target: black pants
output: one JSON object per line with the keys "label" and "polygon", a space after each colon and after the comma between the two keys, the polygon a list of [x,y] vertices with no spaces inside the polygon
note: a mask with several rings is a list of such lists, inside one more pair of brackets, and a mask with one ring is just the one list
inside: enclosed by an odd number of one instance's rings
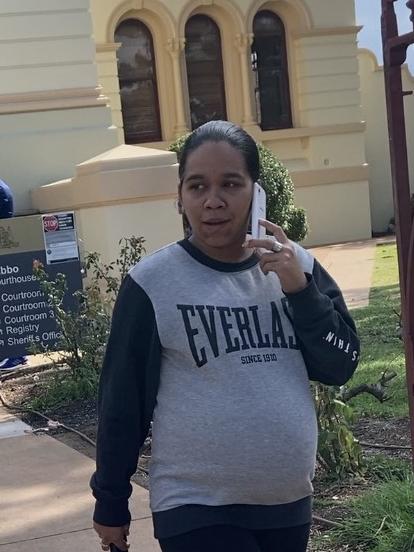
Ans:
{"label": "black pants", "polygon": [[218,525],[203,528],[169,538],[159,540],[162,552],[306,552],[310,529],[310,524],[288,528],[264,530],[251,530],[228,525]]}

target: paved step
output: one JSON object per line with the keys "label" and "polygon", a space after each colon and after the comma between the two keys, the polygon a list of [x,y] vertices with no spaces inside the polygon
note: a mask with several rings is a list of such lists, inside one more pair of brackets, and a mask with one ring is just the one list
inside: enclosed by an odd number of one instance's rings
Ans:
{"label": "paved step", "polygon": [[31,432],[31,427],[20,420],[11,414],[8,410],[1,406],[0,407],[0,439],[2,439],[27,435],[27,432]]}

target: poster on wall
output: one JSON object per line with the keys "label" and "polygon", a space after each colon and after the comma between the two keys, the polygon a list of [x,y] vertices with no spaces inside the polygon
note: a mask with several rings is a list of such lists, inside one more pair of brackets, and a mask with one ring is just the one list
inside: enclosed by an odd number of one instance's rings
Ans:
{"label": "poster on wall", "polygon": [[74,214],[73,212],[67,212],[45,215],[42,216],[44,242],[45,244],[46,260],[47,264],[59,263],[69,261],[79,260],[78,242],[76,232]]}

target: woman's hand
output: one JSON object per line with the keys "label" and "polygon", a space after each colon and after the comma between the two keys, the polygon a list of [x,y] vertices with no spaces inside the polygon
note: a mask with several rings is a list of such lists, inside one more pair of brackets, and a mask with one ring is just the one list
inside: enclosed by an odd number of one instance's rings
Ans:
{"label": "woman's hand", "polygon": [[127,551],[129,547],[127,540],[129,533],[129,524],[119,527],[111,527],[102,525],[94,522],[94,528],[97,533],[101,539],[101,548],[105,551],[109,551],[111,544],[115,545],[119,550],[123,551]]}
{"label": "woman's hand", "polygon": [[[261,258],[260,263],[261,268],[264,274],[271,272],[275,272],[278,276],[281,283],[282,289],[285,293],[296,293],[304,289],[308,283],[305,275],[299,263],[294,247],[289,240],[281,227],[274,224],[268,221],[264,220],[259,223],[267,229],[273,236],[268,236],[264,239],[249,239],[245,242],[244,247],[251,248],[260,249],[259,254]],[[263,250],[269,250],[264,253]]]}

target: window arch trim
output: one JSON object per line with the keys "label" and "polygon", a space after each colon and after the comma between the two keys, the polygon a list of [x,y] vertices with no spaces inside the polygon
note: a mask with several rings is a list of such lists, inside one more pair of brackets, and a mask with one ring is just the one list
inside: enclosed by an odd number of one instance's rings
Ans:
{"label": "window arch trim", "polygon": [[281,18],[286,27],[289,22],[289,27],[293,33],[299,33],[311,30],[315,25],[310,8],[305,4],[304,0],[286,0],[283,3],[274,1],[256,0],[250,7],[246,18],[247,22],[247,27],[252,33],[254,18],[258,12],[266,10],[271,11]]}
{"label": "window arch trim", "polygon": [[184,6],[178,18],[178,27],[180,36],[184,36],[187,22],[195,15],[205,15],[213,19],[218,26],[221,33],[221,24],[222,18],[224,18],[231,22],[237,30],[236,32],[243,32],[245,25],[245,18],[237,3],[230,0],[215,0],[207,5],[199,0],[193,0]]}
{"label": "window arch trim", "polygon": [[151,0],[145,8],[136,4],[136,0],[126,0],[114,8],[107,19],[106,33],[107,41],[111,42],[119,25],[124,21],[128,19],[138,19],[148,26],[154,36],[154,31],[149,23],[150,20],[154,18],[160,23],[167,33],[174,35],[175,27],[174,19],[171,13],[161,1],[157,0]]}

